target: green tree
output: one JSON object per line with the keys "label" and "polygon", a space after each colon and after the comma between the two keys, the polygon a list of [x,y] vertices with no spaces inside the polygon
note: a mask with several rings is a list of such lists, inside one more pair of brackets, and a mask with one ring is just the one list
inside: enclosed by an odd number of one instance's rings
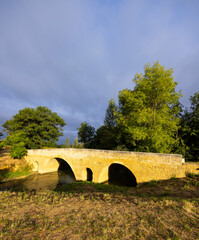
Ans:
{"label": "green tree", "polygon": [[77,136],[74,141],[74,148],[79,148],[79,144]]}
{"label": "green tree", "polygon": [[3,134],[0,130],[0,139],[3,135]]}
{"label": "green tree", "polygon": [[172,69],[165,69],[158,61],[151,66],[149,64],[145,65],[144,74],[136,74],[133,81],[135,85],[134,90],[126,89],[119,92],[119,106],[116,112],[117,116],[116,119],[120,132],[120,144],[125,145],[128,149],[138,151],[163,152],[168,153],[172,151],[178,140],[176,136],[179,126],[179,113],[180,109],[179,104],[179,99],[182,95],[174,90],[177,84],[174,80]]}
{"label": "green tree", "polygon": [[66,140],[64,146],[65,144],[65,148],[70,148],[70,145],[69,136]]}
{"label": "green tree", "polygon": [[117,145],[117,130],[114,126],[114,128],[110,128],[104,125],[103,125],[97,129],[93,144],[93,147],[99,149],[113,150],[116,149]]}
{"label": "green tree", "polygon": [[114,113],[116,110],[116,105],[113,99],[112,98],[109,102],[109,104],[106,110],[105,118],[104,121],[104,125],[110,128],[118,126],[117,125],[116,118]]}
{"label": "green tree", "polygon": [[84,144],[80,142],[79,144],[79,148],[82,148],[80,149],[84,148]]}
{"label": "green tree", "polygon": [[183,116],[182,114],[181,127],[180,136],[181,136],[183,140],[185,145],[184,147],[185,151],[184,155],[185,155],[186,160],[191,161],[199,161],[199,91],[194,94],[194,95],[190,97],[190,104],[191,102],[190,108],[185,110]]}
{"label": "green tree", "polygon": [[58,138],[63,135],[62,128],[65,124],[64,120],[55,113],[50,110],[46,107],[39,106],[36,109],[32,108],[25,108],[21,110],[9,120],[3,124],[4,130],[7,134],[4,144],[11,145],[11,156],[14,158],[19,158],[19,154],[16,154],[23,148],[22,154],[20,154],[21,158],[25,153],[25,149],[33,149],[45,147],[52,147],[56,146],[56,141],[58,141]]}
{"label": "green tree", "polygon": [[70,148],[70,143],[69,136],[65,141],[65,142],[58,147],[62,148]]}
{"label": "green tree", "polygon": [[11,145],[10,152],[11,157],[20,159],[22,157],[27,154],[27,148],[25,147],[26,137],[23,131],[18,131],[20,130],[16,131],[12,134],[6,137],[8,138],[3,141],[3,143],[6,145]]}
{"label": "green tree", "polygon": [[116,105],[113,99],[111,99],[107,108],[106,111],[104,122],[104,125],[98,128],[96,132],[96,135],[94,139],[94,147],[100,149],[107,149],[112,150],[116,149],[117,145],[117,123],[116,121],[114,112],[116,111]]}
{"label": "green tree", "polygon": [[77,128],[78,132],[77,135],[78,133],[78,138],[80,142],[84,144],[85,147],[89,147],[91,144],[94,138],[95,134],[95,128],[91,126],[86,122],[85,122],[81,123],[81,124],[80,128]]}

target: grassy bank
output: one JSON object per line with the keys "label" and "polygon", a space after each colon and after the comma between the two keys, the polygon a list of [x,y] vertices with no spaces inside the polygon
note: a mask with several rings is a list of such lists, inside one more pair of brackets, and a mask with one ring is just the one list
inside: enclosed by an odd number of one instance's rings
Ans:
{"label": "grassy bank", "polygon": [[17,178],[23,176],[27,176],[31,174],[31,166],[24,161],[26,160],[20,159],[12,159],[9,155],[9,149],[5,148],[6,149],[0,149],[0,182],[15,178]]}
{"label": "grassy bank", "polygon": [[182,179],[173,179],[165,181],[153,181],[140,185],[136,188],[120,187],[83,182],[75,183],[60,187],[54,191],[36,192],[34,190],[27,192],[0,192],[0,239],[190,239],[199,239],[199,176],[194,175],[190,175]]}
{"label": "grassy bank", "polygon": [[31,169],[26,169],[28,168],[22,169],[13,170],[8,168],[9,169],[4,169],[0,170],[0,182],[2,181],[6,181],[6,180],[18,178],[24,176],[24,177],[30,175],[31,173]]}
{"label": "grassy bank", "polygon": [[0,182],[3,181],[5,181],[11,179],[18,178],[22,176],[27,176],[31,174],[31,171],[32,167],[28,164],[25,162],[23,162],[17,165],[18,166],[13,166],[11,165],[8,167],[1,169],[0,170]]}

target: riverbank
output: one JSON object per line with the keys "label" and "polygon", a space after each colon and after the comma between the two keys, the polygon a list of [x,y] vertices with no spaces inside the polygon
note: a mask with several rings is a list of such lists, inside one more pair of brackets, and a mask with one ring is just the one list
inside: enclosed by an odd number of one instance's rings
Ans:
{"label": "riverbank", "polygon": [[25,192],[0,192],[0,239],[90,239],[190,239],[199,239],[199,176],[189,174],[186,178],[180,179],[173,178],[165,181],[152,181],[138,186],[134,188],[110,186],[85,182],[73,183],[65,186],[61,186],[53,191],[49,191],[37,192],[33,190]]}
{"label": "riverbank", "polygon": [[0,182],[3,181],[7,181],[11,179],[16,179],[25,177],[31,174],[31,166],[27,164],[25,160],[23,159],[14,159],[9,156],[9,149],[7,148],[2,148],[4,149],[0,149]]}

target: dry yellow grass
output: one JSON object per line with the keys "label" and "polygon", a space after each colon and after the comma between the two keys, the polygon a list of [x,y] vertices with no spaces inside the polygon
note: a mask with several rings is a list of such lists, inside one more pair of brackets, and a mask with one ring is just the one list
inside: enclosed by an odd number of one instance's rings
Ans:
{"label": "dry yellow grass", "polygon": [[[199,177],[195,176],[191,178],[175,179],[166,181],[154,182],[143,184],[136,188],[127,188],[99,185],[101,184],[76,183],[60,188],[55,191],[36,192],[32,191],[28,192],[0,192],[0,238],[5,239],[107,239],[185,239],[189,240],[194,239],[199,239]],[[191,187],[187,190],[183,189],[186,185]]]}

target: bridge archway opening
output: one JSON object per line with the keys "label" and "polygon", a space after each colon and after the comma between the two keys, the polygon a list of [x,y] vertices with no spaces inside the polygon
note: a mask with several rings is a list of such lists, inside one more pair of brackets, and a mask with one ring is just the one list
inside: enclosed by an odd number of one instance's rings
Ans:
{"label": "bridge archway opening", "polygon": [[87,181],[92,181],[93,179],[93,173],[91,169],[90,168],[86,168],[87,172]]}
{"label": "bridge archway opening", "polygon": [[59,164],[58,171],[61,175],[62,173],[68,176],[75,181],[76,180],[75,175],[71,167],[64,159],[60,158],[55,158],[58,162]]}
{"label": "bridge archway opening", "polygon": [[109,178],[109,183],[114,185],[123,186],[133,187],[137,186],[137,182],[136,178],[132,172],[126,167],[123,165],[116,163],[114,163],[109,166],[108,176]]}

